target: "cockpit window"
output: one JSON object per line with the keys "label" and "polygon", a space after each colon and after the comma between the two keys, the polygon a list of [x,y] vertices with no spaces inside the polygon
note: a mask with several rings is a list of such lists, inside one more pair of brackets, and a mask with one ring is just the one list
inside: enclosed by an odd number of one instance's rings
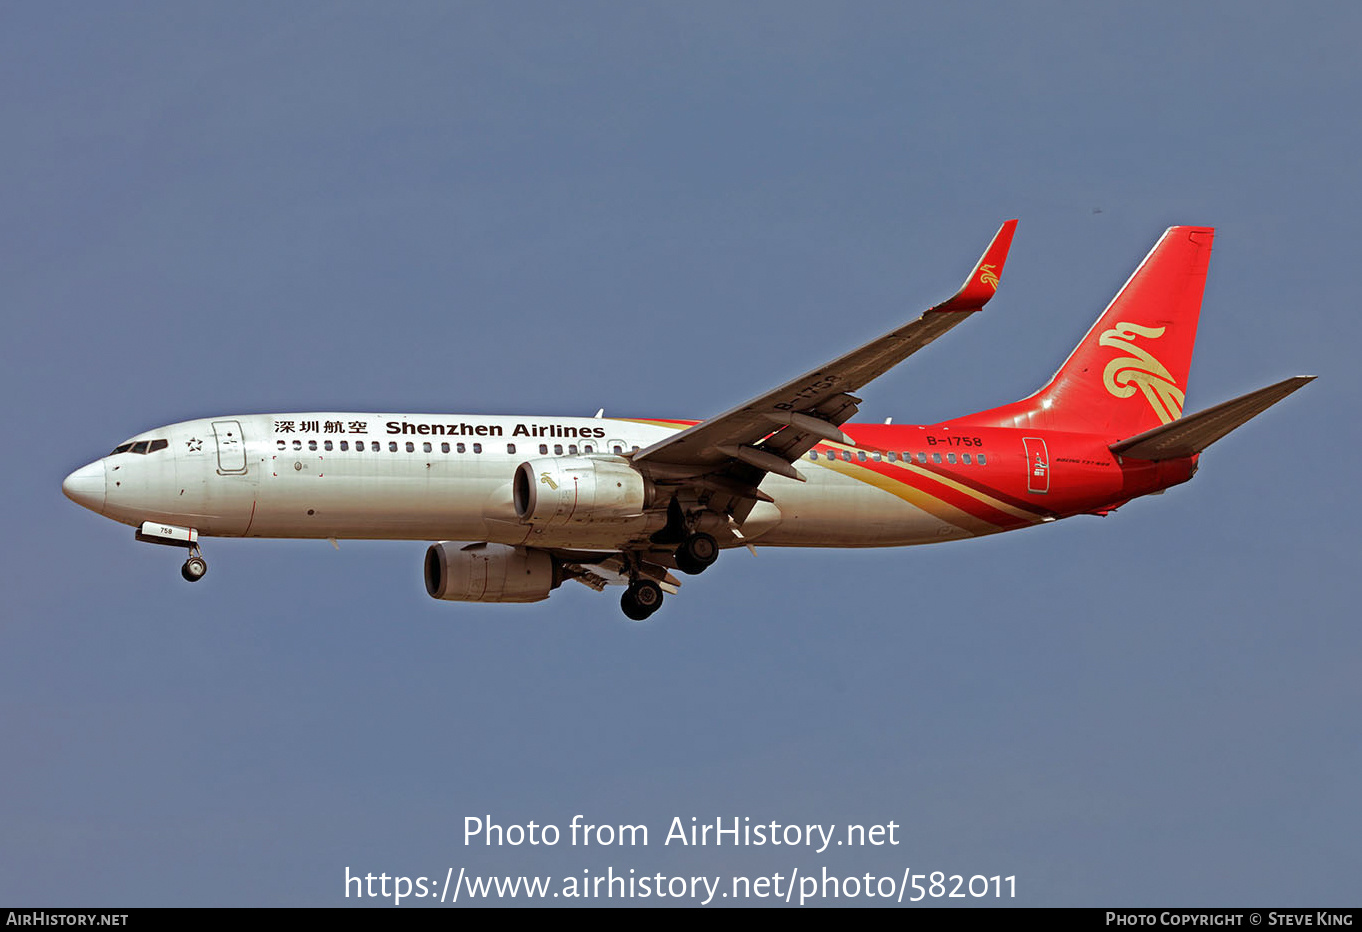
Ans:
{"label": "cockpit window", "polygon": [[120,445],[112,451],[111,456],[127,452],[138,454],[144,454],[153,453],[168,448],[169,444],[167,439],[156,439],[148,441],[129,442]]}

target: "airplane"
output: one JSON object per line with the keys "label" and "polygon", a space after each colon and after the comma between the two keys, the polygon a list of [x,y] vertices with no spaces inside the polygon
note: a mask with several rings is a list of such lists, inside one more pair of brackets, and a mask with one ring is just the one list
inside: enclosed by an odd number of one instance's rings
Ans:
{"label": "airplane", "polygon": [[1020,401],[931,425],[852,424],[864,386],[983,308],[997,291],[1017,221],[1003,224],[958,292],[901,327],[708,420],[559,417],[315,412],[224,416],[177,423],[136,435],[65,478],[62,491],[81,506],[135,528],[136,540],[185,548],[184,580],[200,581],[208,569],[200,545],[204,537],[431,540],[424,559],[425,588],[435,600],[536,603],[568,579],[598,590],[622,584],[621,608],[632,621],[647,620],[681,584],[675,573],[699,575],[727,549],[765,547],[889,547],[950,541],[1025,528],[1080,514],[1106,515],[1132,500],[1190,480],[1206,447],[1314,379],[1313,375],[1289,378],[1193,414],[1182,411],[1214,232],[1212,227],[1169,227],[1050,381]]}

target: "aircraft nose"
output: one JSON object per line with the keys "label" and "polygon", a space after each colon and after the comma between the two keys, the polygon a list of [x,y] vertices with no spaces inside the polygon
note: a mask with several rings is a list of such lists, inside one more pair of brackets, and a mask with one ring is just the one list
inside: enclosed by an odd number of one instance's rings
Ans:
{"label": "aircraft nose", "polygon": [[106,475],[103,459],[79,468],[64,479],[62,486],[63,492],[69,498],[84,507],[101,514],[105,505],[106,491]]}

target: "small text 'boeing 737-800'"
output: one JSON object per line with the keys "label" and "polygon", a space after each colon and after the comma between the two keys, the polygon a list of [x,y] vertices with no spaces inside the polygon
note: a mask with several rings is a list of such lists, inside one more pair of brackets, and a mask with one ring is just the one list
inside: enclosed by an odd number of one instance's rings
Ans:
{"label": "small text 'boeing 737-800'", "polygon": [[927,426],[853,423],[863,387],[982,308],[997,290],[1017,221],[1004,223],[959,291],[913,321],[709,420],[312,412],[221,416],[173,424],[134,436],[64,479],[64,494],[92,511],[134,527],[139,540],[185,548],[184,579],[198,581],[208,568],[199,548],[204,537],[428,540],[424,580],[432,598],[457,601],[534,602],[570,579],[597,590],[621,584],[624,614],[645,620],[681,585],[676,574],[699,575],[727,549],[743,547],[882,547],[934,543],[1014,530],[1082,514],[1106,514],[1135,498],[1190,480],[1204,448],[1312,380],[1297,376],[1190,415],[1183,406],[1214,230],[1180,225],[1167,230],[1054,376],[1022,401]]}

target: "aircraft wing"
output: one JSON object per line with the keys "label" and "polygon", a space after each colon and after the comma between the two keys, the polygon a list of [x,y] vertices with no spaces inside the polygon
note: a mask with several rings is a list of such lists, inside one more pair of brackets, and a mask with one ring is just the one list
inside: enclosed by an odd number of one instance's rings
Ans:
{"label": "aircraft wing", "polygon": [[802,480],[792,464],[820,441],[848,442],[838,427],[856,413],[859,400],[852,393],[928,344],[983,307],[996,291],[1017,222],[1014,218],[1003,224],[958,293],[914,320],[874,340],[745,403],[684,430],[638,452],[632,459],[635,466],[658,482],[685,482],[702,477],[710,490],[752,500],[764,498],[756,489],[768,471]]}

